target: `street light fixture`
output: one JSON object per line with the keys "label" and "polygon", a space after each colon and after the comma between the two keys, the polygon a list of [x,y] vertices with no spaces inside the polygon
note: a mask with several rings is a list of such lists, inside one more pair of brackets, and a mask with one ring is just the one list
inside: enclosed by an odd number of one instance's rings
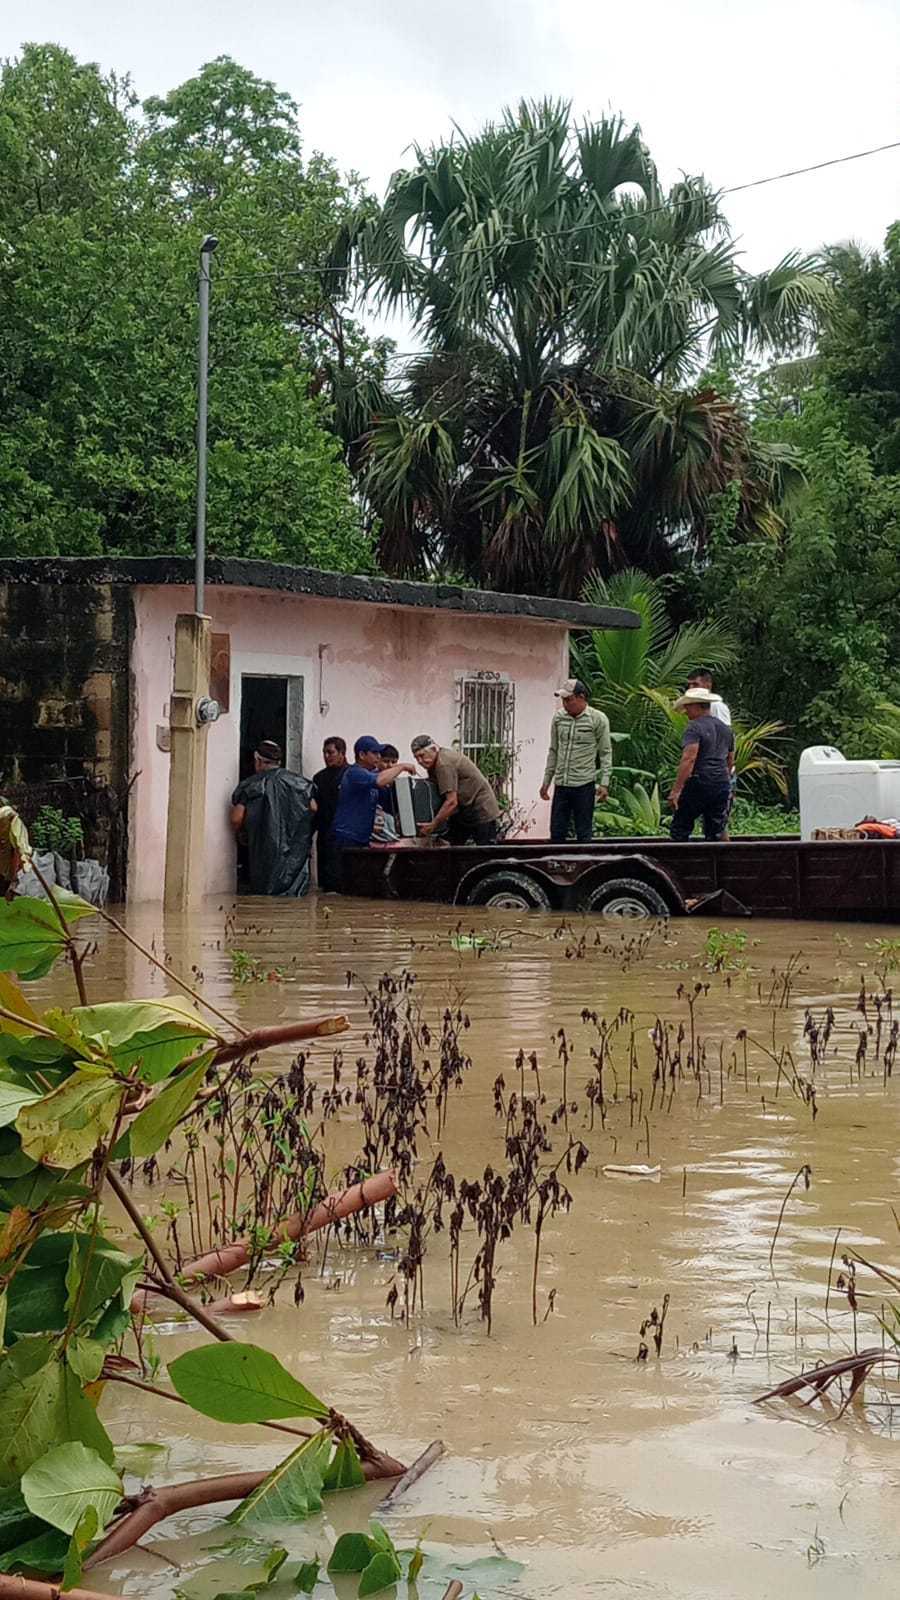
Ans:
{"label": "street light fixture", "polygon": [[196,534],[195,539],[195,614],[203,614],[205,603],[206,486],[207,466],[208,358],[209,330],[210,256],[218,249],[219,241],[215,236],[206,235],[201,243],[199,255],[199,348],[198,371]]}

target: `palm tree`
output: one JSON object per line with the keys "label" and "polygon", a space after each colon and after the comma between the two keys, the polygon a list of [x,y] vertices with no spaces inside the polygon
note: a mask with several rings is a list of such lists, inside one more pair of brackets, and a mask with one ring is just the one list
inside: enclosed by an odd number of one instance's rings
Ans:
{"label": "palm tree", "polygon": [[[522,104],[472,138],[457,134],[447,145],[415,150],[415,165],[394,175],[381,208],[363,207],[342,227],[330,265],[345,285],[408,317],[424,347],[370,411],[368,430],[344,438],[363,455],[360,486],[381,528],[381,558],[390,570],[428,573],[445,567],[501,587],[535,587],[575,594],[593,567],[607,573],[635,560],[664,570],[675,542],[704,539],[712,497],[740,485],[739,527],[749,532],[771,523],[772,506],[797,462],[790,452],[751,444],[745,420],[735,405],[707,388],[691,388],[711,353],[793,348],[828,301],[829,287],[812,263],[790,255],[772,272],[753,278],[742,271],[717,196],[701,178],[686,178],[664,192],[639,130],[615,118],[572,126],[567,103]],[[355,414],[342,395],[342,415]]]}

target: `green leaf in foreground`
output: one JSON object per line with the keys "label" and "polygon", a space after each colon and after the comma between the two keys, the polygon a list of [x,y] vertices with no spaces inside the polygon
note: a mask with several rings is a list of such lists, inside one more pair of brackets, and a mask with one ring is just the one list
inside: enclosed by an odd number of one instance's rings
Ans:
{"label": "green leaf in foreground", "polygon": [[73,1535],[90,1508],[96,1512],[99,1528],[106,1525],[122,1498],[123,1488],[118,1474],[93,1450],[74,1440],[51,1449],[31,1465],[22,1477],[22,1494],[28,1509],[52,1526]]}
{"label": "green leaf in foreground", "polygon": [[340,1491],[362,1486],[367,1481],[356,1449],[351,1439],[344,1439],[337,1442],[333,1457],[327,1468],[323,1487],[326,1492]]}
{"label": "green leaf in foreground", "polygon": [[85,1553],[100,1531],[100,1522],[96,1508],[89,1505],[72,1535],[62,1570],[61,1589],[68,1590],[79,1584],[83,1573],[83,1562]]}
{"label": "green leaf in foreground", "polygon": [[[47,901],[16,896],[10,901],[0,899],[0,969],[4,972],[14,971],[23,979],[36,979],[46,975],[63,949],[66,941],[55,910]],[[56,895],[66,925],[72,925],[83,917],[95,915],[95,908],[76,896],[57,890]]]}
{"label": "green leaf in foreground", "polygon": [[378,1550],[361,1575],[358,1592],[359,1600],[378,1593],[396,1583],[401,1578],[401,1566],[394,1553],[384,1550]]}
{"label": "green leaf in foreground", "polygon": [[312,1594],[319,1579],[320,1566],[317,1560],[303,1562],[298,1570],[295,1580],[299,1594]]}
{"label": "green leaf in foreground", "polygon": [[44,1091],[38,1088],[31,1087],[26,1084],[3,1078],[0,1081],[0,1127],[13,1123],[21,1110],[27,1106],[33,1104],[42,1098]]}
{"label": "green leaf in foreground", "polygon": [[215,1053],[211,1051],[204,1054],[191,1069],[181,1074],[171,1082],[138,1114],[116,1149],[116,1158],[143,1158],[154,1154],[165,1144],[176,1125],[189,1107],[202,1083]]}
{"label": "green leaf in foreground", "polygon": [[46,1166],[70,1169],[89,1159],[108,1134],[115,1118],[122,1092],[121,1086],[110,1076],[101,1073],[76,1070],[64,1083],[36,1103],[20,1110],[15,1121],[23,1150],[33,1160]]}
{"label": "green leaf in foreground", "polygon": [[325,1422],[330,1414],[328,1408],[292,1376],[271,1353],[257,1346],[236,1342],[202,1346],[184,1353],[168,1365],[169,1376],[177,1394],[197,1411],[217,1421],[235,1423],[257,1423],[291,1417],[306,1417]]}
{"label": "green leaf in foreground", "polygon": [[18,1567],[53,1573],[61,1572],[68,1554],[69,1540],[61,1530],[48,1529],[0,1555],[0,1573],[7,1573]]}
{"label": "green leaf in foreground", "polygon": [[328,1573],[360,1573],[367,1567],[378,1551],[372,1540],[366,1535],[356,1532],[348,1532],[339,1536],[328,1562]]}
{"label": "green leaf in foreground", "polygon": [[119,1071],[125,1071],[140,1063],[139,1077],[145,1082],[156,1083],[164,1079],[201,1045],[218,1038],[217,1034],[188,1003],[175,998],[164,1001],[125,1001],[75,1008],[71,1015],[82,1036],[92,1040],[112,1058]]}
{"label": "green leaf in foreground", "polygon": [[331,1449],[331,1435],[323,1430],[301,1444],[302,1445],[274,1469],[264,1482],[231,1513],[229,1521],[238,1525],[248,1520],[282,1522],[301,1520],[322,1509],[322,1494],[325,1473]]}

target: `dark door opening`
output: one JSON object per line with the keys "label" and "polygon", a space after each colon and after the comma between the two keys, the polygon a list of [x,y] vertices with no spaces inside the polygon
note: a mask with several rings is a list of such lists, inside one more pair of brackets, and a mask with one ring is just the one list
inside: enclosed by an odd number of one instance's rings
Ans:
{"label": "dark door opening", "polygon": [[[263,740],[272,740],[285,750],[287,731],[288,681],[285,677],[241,675],[239,779],[243,780],[255,771],[254,754]],[[237,892],[247,892],[247,845],[239,841],[237,845]]]}
{"label": "dark door opening", "polygon": [[242,780],[254,771],[254,753],[263,740],[272,740],[286,753],[287,731],[288,681],[286,677],[275,677],[243,675],[241,681],[239,776]]}

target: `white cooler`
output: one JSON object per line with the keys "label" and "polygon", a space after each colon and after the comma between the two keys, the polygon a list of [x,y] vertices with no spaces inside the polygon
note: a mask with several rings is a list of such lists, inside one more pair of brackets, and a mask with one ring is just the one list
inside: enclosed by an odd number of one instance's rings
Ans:
{"label": "white cooler", "polygon": [[828,746],[815,746],[803,751],[799,760],[798,777],[801,838],[808,841],[816,829],[854,826],[867,815],[879,820],[900,817],[900,761],[846,760],[838,749]]}

